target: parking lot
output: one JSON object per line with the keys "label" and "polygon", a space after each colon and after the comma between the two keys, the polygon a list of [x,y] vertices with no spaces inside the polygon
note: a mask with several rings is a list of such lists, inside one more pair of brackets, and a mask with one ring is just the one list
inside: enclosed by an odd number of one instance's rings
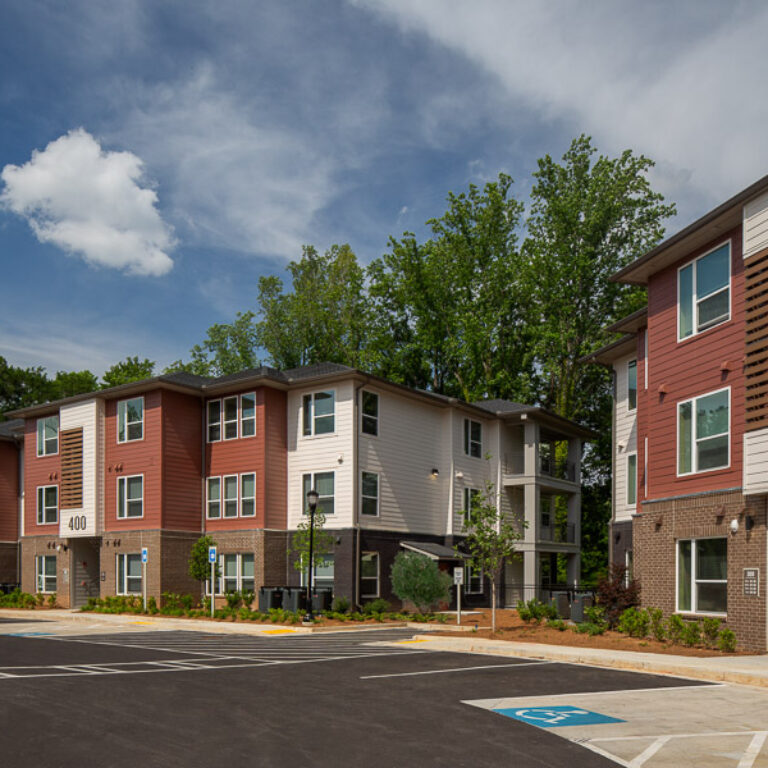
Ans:
{"label": "parking lot", "polygon": [[88,626],[24,620],[0,620],[0,750],[4,766],[211,766],[219,764],[273,766],[613,766],[767,766],[768,693],[753,689],[529,659],[429,651],[410,628],[303,635],[273,629],[259,635],[157,630],[147,621],[119,627],[94,622]]}

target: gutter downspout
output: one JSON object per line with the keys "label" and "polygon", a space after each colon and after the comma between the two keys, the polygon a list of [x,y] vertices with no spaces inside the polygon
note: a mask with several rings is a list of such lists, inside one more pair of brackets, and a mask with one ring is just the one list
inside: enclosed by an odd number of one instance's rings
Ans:
{"label": "gutter downspout", "polygon": [[24,518],[24,501],[25,497],[24,480],[24,442],[17,442],[19,458],[18,465],[18,485],[19,489],[18,502],[18,531],[16,571],[17,583],[21,586],[22,553],[21,544],[21,540],[25,533]]}
{"label": "gutter downspout", "polygon": [[358,497],[359,489],[359,442],[360,417],[358,401],[360,392],[364,386],[371,382],[368,376],[364,382],[355,387],[353,397],[353,430],[352,437],[353,447],[352,451],[353,461],[353,480],[352,485],[353,497],[352,501],[353,507],[353,525],[354,541],[353,550],[354,562],[353,571],[354,575],[353,598],[353,603],[356,607],[360,607],[360,561],[361,557],[360,548],[361,533],[359,521],[359,501]]}

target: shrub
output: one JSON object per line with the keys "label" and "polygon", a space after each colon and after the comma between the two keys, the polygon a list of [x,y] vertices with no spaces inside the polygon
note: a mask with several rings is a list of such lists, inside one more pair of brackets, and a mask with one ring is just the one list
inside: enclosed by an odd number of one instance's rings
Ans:
{"label": "shrub", "polygon": [[656,640],[662,642],[666,640],[667,632],[663,619],[663,611],[658,608],[649,608],[648,613],[650,620],[650,630],[652,635]]}
{"label": "shrub", "polygon": [[195,598],[190,594],[186,594],[179,596],[178,601],[181,607],[182,607],[186,610],[191,610],[195,606],[196,602]]}
{"label": "shrub", "polygon": [[228,591],[225,596],[228,608],[233,611],[237,609],[241,602],[242,598],[240,591]]}
{"label": "shrub", "polygon": [[435,603],[449,599],[452,580],[448,573],[440,570],[436,561],[418,553],[401,551],[397,555],[391,568],[391,580],[394,593],[402,600],[408,600],[414,603],[422,613],[426,611]]}
{"label": "shrub", "polygon": [[736,649],[736,637],[734,632],[730,628],[725,628],[720,630],[717,642],[718,649],[724,652],[734,652]]}
{"label": "shrub", "polygon": [[650,622],[650,616],[645,610],[632,607],[627,609],[622,613],[617,626],[618,630],[634,638],[644,638],[648,633]]}
{"label": "shrub", "polygon": [[242,590],[241,595],[243,606],[249,610],[254,601],[255,597],[255,592],[252,590]]}
{"label": "shrub", "polygon": [[542,619],[557,619],[557,611],[554,605],[543,603],[537,599],[533,599],[525,603],[519,601],[517,605],[518,614],[523,621],[540,623]]}
{"label": "shrub", "polygon": [[157,614],[159,609],[158,610],[156,598],[153,596],[149,596],[147,602],[147,612],[150,614]]}
{"label": "shrub", "polygon": [[46,601],[49,608],[55,608],[57,604],[57,595],[56,593],[52,593],[48,595],[47,601]]}
{"label": "shrub", "polygon": [[365,604],[362,612],[367,615],[381,614],[389,610],[390,606],[389,602],[383,599],[379,598]]}
{"label": "shrub", "polygon": [[335,597],[332,603],[332,612],[339,614],[345,614],[349,611],[351,606],[351,602],[349,598],[344,596]]}
{"label": "shrub", "polygon": [[575,630],[580,633],[586,633],[592,636],[603,634],[607,628],[607,622],[596,623],[588,621],[576,624]]}
{"label": "shrub", "polygon": [[596,588],[596,602],[604,608],[606,621],[611,629],[616,627],[620,617],[627,608],[633,607],[639,604],[640,587],[638,582],[633,579],[626,581],[627,569],[622,565],[612,564],[609,569],[608,577],[599,581]]}
{"label": "shrub", "polygon": [[668,631],[668,636],[671,642],[678,645],[681,641],[682,635],[685,628],[685,623],[679,615],[674,614],[669,618]]}
{"label": "shrub", "polygon": [[529,609],[524,601],[519,600],[516,607],[518,614],[519,618],[526,623],[532,621],[533,617],[532,613]]}
{"label": "shrub", "polygon": [[45,596],[43,593],[39,592],[35,595],[35,598],[37,606],[43,606],[45,601]]}
{"label": "shrub", "polygon": [[717,647],[719,633],[722,620],[718,618],[704,618],[702,621],[702,633],[704,642],[707,647],[712,648]]}
{"label": "shrub", "polygon": [[551,618],[547,620],[547,626],[556,629],[560,631],[566,631],[567,625],[565,621],[561,619],[551,619]]}
{"label": "shrub", "polygon": [[681,640],[684,645],[691,647],[697,645],[701,642],[701,628],[698,621],[685,621],[681,636]]}

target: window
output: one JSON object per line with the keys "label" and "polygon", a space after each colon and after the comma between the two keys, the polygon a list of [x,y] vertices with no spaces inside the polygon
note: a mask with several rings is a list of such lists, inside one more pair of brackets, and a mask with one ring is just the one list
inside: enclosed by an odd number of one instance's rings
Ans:
{"label": "window", "polygon": [[726,243],[681,268],[678,273],[678,333],[681,340],[728,320],[730,316],[730,243]]}
{"label": "window", "polygon": [[319,497],[317,507],[317,511],[321,512],[326,516],[334,514],[334,472],[323,472],[325,473],[304,474],[302,486],[303,490],[302,503],[304,507],[304,513],[307,514],[306,503],[307,493],[314,488],[317,492]]}
{"label": "window", "polygon": [[228,518],[237,517],[238,513],[238,475],[232,475],[223,477],[224,503],[224,517]]}
{"label": "window", "polygon": [[678,475],[706,471],[729,466],[729,409],[730,389],[724,389],[719,391],[683,402],[678,404]]}
{"label": "window", "polygon": [[[255,588],[254,571],[254,553],[249,553],[223,554],[219,556],[219,564],[220,576],[217,580],[217,594],[244,590],[253,592]],[[206,594],[210,594],[210,578],[206,582]]]}
{"label": "window", "polygon": [[217,519],[221,517],[221,480],[217,477],[212,477],[207,479],[207,519]]}
{"label": "window", "polygon": [[361,514],[368,516],[378,516],[379,512],[379,474],[363,471],[361,481]]}
{"label": "window", "polygon": [[142,594],[142,563],[140,554],[117,554],[117,594],[121,595],[136,594]]}
{"label": "window", "polygon": [[[315,563],[313,575],[313,587],[320,588],[324,587],[329,588],[334,588],[334,555],[329,554],[322,556],[322,559]],[[301,586],[307,586],[307,570],[301,571]]]}
{"label": "window", "polygon": [[224,435],[224,440],[236,439],[238,436],[238,398],[236,396],[223,399]]}
{"label": "window", "polygon": [[627,474],[627,486],[626,501],[627,505],[635,505],[637,502],[637,454],[631,454],[627,456],[626,468]]}
{"label": "window", "polygon": [[677,555],[677,611],[681,612],[726,614],[727,610],[727,538],[710,538],[694,540],[679,540]]}
{"label": "window", "polygon": [[335,428],[334,412],[335,408],[335,395],[333,391],[308,394],[303,396],[303,435],[308,436],[333,433]]}
{"label": "window", "polygon": [[240,513],[243,517],[255,515],[255,473],[242,474],[240,478],[241,486]]}
{"label": "window", "polygon": [[54,524],[58,522],[58,486],[43,486],[37,488],[37,525],[50,524]]}
{"label": "window", "polygon": [[463,488],[463,510],[465,519],[467,522],[471,521],[472,515],[472,511],[476,504],[478,504],[480,500],[480,492],[478,489],[468,488]]}
{"label": "window", "polygon": [[213,442],[221,440],[221,400],[209,401],[207,405],[208,427],[208,442]]}
{"label": "window", "polygon": [[117,438],[119,443],[143,439],[143,427],[144,397],[140,397],[118,402],[117,410],[118,416],[118,436]]}
{"label": "window", "polygon": [[468,419],[464,419],[464,453],[470,456],[480,458],[482,455],[482,423]]}
{"label": "window", "polygon": [[362,396],[362,432],[369,435],[378,436],[379,395],[373,392],[363,391]]}
{"label": "window", "polygon": [[379,597],[379,555],[375,552],[363,552],[361,559],[361,583],[360,596],[364,598],[375,598]]}
{"label": "window", "polygon": [[118,518],[135,518],[143,516],[143,475],[119,477],[117,486],[118,500]]}
{"label": "window", "polygon": [[482,570],[465,564],[464,585],[464,594],[483,594],[483,577]]}
{"label": "window", "polygon": [[55,415],[37,420],[37,457],[44,456],[58,454],[59,417]]}
{"label": "window", "polygon": [[637,360],[632,360],[627,365],[627,407],[630,412],[637,409]]}
{"label": "window", "polygon": [[57,590],[57,568],[56,561],[57,559],[55,555],[50,555],[46,556],[36,556],[36,591],[43,593],[55,593]]}
{"label": "window", "polygon": [[250,393],[241,395],[240,400],[241,413],[240,414],[240,431],[241,437],[250,437],[256,435],[256,397],[254,393]]}

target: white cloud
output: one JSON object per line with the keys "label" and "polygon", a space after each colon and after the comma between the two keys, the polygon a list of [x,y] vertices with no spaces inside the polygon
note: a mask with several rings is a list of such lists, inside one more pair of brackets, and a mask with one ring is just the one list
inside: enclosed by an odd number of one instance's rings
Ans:
{"label": "white cloud", "polygon": [[628,147],[654,158],[658,164],[654,177],[656,185],[671,198],[685,198],[679,221],[721,200],[763,175],[768,167],[768,144],[764,139],[764,126],[768,120],[768,101],[761,96],[768,78],[768,58],[761,53],[768,22],[768,6],[758,3],[677,2],[672,10],[666,3],[574,3],[569,0],[553,0],[545,4],[499,0],[351,0],[355,4],[373,11],[408,35],[420,34],[462,55],[494,76],[509,97],[525,108],[533,108],[543,120],[571,130],[572,134],[590,133],[602,152],[615,153]]}
{"label": "white cloud", "polygon": [[163,221],[156,208],[157,196],[154,190],[142,186],[143,166],[141,159],[131,152],[104,151],[94,137],[81,128],[57,138],[42,151],[34,151],[30,160],[21,166],[6,165],[0,175],[5,184],[0,200],[5,207],[26,219],[39,240],[80,256],[93,265],[122,269],[132,274],[160,276],[171,270],[173,263],[167,252],[175,245],[170,228]]}

